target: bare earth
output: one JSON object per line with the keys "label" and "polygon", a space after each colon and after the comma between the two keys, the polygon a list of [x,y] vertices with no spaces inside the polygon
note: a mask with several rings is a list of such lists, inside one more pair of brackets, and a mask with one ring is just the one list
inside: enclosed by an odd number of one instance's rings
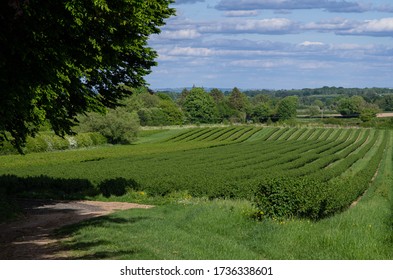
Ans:
{"label": "bare earth", "polygon": [[390,113],[381,113],[377,114],[377,117],[380,118],[389,117],[393,117],[393,113],[392,112]]}
{"label": "bare earth", "polygon": [[25,214],[23,218],[13,222],[0,224],[0,259],[7,260],[25,260],[62,259],[67,258],[67,252],[60,251],[57,245],[58,241],[52,234],[54,230],[64,226],[80,222],[84,220],[109,214],[117,210],[123,210],[135,208],[150,208],[153,206],[129,203],[86,201],[63,201],[41,200],[25,200],[20,202]]}

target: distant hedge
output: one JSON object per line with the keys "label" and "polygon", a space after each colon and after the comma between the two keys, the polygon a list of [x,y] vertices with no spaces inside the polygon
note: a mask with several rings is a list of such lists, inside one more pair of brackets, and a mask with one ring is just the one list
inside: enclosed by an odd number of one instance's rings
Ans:
{"label": "distant hedge", "polygon": [[[107,143],[107,139],[99,133],[80,133],[74,136],[66,136],[63,138],[51,133],[42,133],[33,138],[29,137],[27,140],[26,145],[23,149],[23,153],[42,152],[72,149],[83,147],[86,147],[100,145]],[[17,150],[12,146],[10,142],[4,142],[2,147],[0,145],[0,155],[13,154],[18,154]]]}

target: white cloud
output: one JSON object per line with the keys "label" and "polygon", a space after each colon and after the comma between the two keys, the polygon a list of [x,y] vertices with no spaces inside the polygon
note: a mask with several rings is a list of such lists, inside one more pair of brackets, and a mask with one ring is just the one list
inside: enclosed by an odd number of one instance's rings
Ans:
{"label": "white cloud", "polygon": [[367,4],[355,1],[349,2],[351,1],[317,0],[263,0],[259,1],[255,0],[222,0],[216,5],[216,9],[221,10],[261,10],[287,10],[310,9],[322,9],[329,12],[344,13],[361,13],[369,11],[388,12],[392,12],[393,10],[392,5],[379,5]]}
{"label": "white cloud", "polygon": [[312,46],[322,46],[325,44],[321,42],[313,42],[309,41],[305,41],[302,43],[298,45],[303,46],[307,46],[305,47]]}
{"label": "white cloud", "polygon": [[332,64],[326,61],[302,60],[287,58],[288,59],[264,60],[236,60],[231,62],[230,65],[238,67],[251,68],[262,68],[267,69],[280,68],[284,67],[285,68],[289,67],[293,69],[311,70],[316,69],[324,69],[331,68]]}
{"label": "white cloud", "polygon": [[328,69],[334,67],[329,61],[297,61],[295,67],[297,67],[300,69],[306,70],[323,69]]}
{"label": "white cloud", "polygon": [[256,10],[236,10],[234,11],[226,11],[224,14],[225,16],[230,17],[250,17],[259,15],[259,12]]}
{"label": "white cloud", "polygon": [[[207,1],[188,0],[178,1],[178,15],[167,20],[161,34],[152,36],[148,44],[159,53],[158,60],[159,66],[153,69],[154,81],[169,84],[188,84],[201,81],[207,81],[209,74],[214,79],[218,73],[221,78],[210,85],[219,86],[230,83],[234,85],[255,86],[264,81],[263,87],[281,87],[284,82],[287,87],[306,87],[314,83],[321,85],[332,84],[336,85],[365,86],[392,85],[391,67],[393,62],[393,44],[390,39],[393,35],[393,15],[385,15],[374,13],[345,15],[341,12],[367,12],[368,11],[393,12],[393,1],[345,0],[224,0]],[[339,18],[336,14],[329,17],[324,11],[342,13]],[[219,3],[215,11],[212,8],[213,3]],[[276,12],[292,13],[287,16]],[[199,1],[199,5],[190,5]],[[373,36],[380,36],[377,41]],[[360,2],[373,3],[366,5]],[[355,85],[352,81],[361,82]]]}
{"label": "white cloud", "polygon": [[381,18],[383,19],[368,20],[358,24],[357,26],[350,29],[339,32],[338,34],[345,35],[357,35],[380,36],[389,36],[393,37],[393,18]]}
{"label": "white cloud", "polygon": [[333,50],[350,51],[363,50],[367,50],[375,48],[375,46],[373,45],[362,45],[350,43],[342,43],[340,44],[336,44],[331,46],[332,51]]}
{"label": "white cloud", "polygon": [[338,17],[339,18],[336,18],[325,20],[318,22],[311,22],[303,24],[302,23],[301,29],[306,30],[313,30],[321,32],[325,32],[332,31],[332,32],[342,30],[347,30],[351,28],[355,25],[355,22],[347,19]]}
{"label": "white cloud", "polygon": [[292,27],[292,23],[289,19],[283,18],[275,18],[273,19],[251,20],[249,20],[242,22],[237,23],[234,27],[235,30],[240,31],[259,31],[266,32],[288,30]]}
{"label": "white cloud", "polygon": [[194,39],[198,38],[202,36],[197,30],[193,29],[180,29],[182,30],[171,31],[167,30],[162,32],[159,36],[163,39],[180,40],[185,40]]}
{"label": "white cloud", "polygon": [[182,47],[176,47],[174,49],[170,50],[169,50],[167,54],[173,56],[203,56],[201,57],[209,56],[213,54],[213,50],[206,48],[202,48]]}
{"label": "white cloud", "polygon": [[297,23],[285,18],[270,18],[272,19],[248,20],[237,20],[217,22],[209,22],[205,23],[198,28],[198,31],[202,33],[204,32],[209,33],[245,33],[268,34],[286,34],[293,33],[297,28]]}
{"label": "white cloud", "polygon": [[175,3],[176,4],[180,5],[181,4],[194,4],[198,2],[205,2],[205,0],[176,0]]}
{"label": "white cloud", "polygon": [[257,60],[253,59],[255,60],[235,60],[228,63],[232,66],[250,68],[275,68],[289,65],[289,62],[284,60]]}

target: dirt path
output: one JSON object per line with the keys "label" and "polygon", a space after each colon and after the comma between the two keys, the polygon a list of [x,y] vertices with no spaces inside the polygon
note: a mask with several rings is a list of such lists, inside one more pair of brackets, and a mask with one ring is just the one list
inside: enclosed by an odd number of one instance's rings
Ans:
{"label": "dirt path", "polygon": [[381,113],[377,114],[378,119],[379,118],[392,117],[393,117],[393,113],[391,112],[389,113]]}
{"label": "dirt path", "polygon": [[61,252],[57,244],[59,240],[55,239],[52,235],[53,231],[58,228],[92,218],[109,214],[117,210],[123,210],[135,208],[150,208],[153,206],[129,203],[107,202],[85,201],[59,201],[37,200],[22,200],[21,206],[25,215],[22,219],[9,223],[0,224],[0,259],[6,260],[29,259],[59,259],[66,258],[66,252]]}

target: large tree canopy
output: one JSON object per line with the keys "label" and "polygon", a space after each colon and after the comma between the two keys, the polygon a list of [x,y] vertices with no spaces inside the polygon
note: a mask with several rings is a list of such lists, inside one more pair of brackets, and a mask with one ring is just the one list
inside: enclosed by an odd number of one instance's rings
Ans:
{"label": "large tree canopy", "polygon": [[56,0],[52,1],[36,0],[9,0],[0,2],[0,143],[10,134],[14,145],[19,148],[23,145],[27,136],[34,135],[45,121],[49,122],[56,133],[60,135],[71,133],[78,114],[90,111],[103,111],[105,107],[113,108],[118,104],[118,100],[128,94],[121,86],[137,87],[145,84],[144,78],[155,64],[156,52],[147,45],[148,36],[161,32],[159,28],[165,24],[164,20],[176,12],[169,6],[172,0]]}
{"label": "large tree canopy", "polygon": [[217,109],[216,109],[213,97],[206,92],[203,88],[193,87],[186,96],[183,105],[183,109],[190,123],[215,123],[217,116]]}

